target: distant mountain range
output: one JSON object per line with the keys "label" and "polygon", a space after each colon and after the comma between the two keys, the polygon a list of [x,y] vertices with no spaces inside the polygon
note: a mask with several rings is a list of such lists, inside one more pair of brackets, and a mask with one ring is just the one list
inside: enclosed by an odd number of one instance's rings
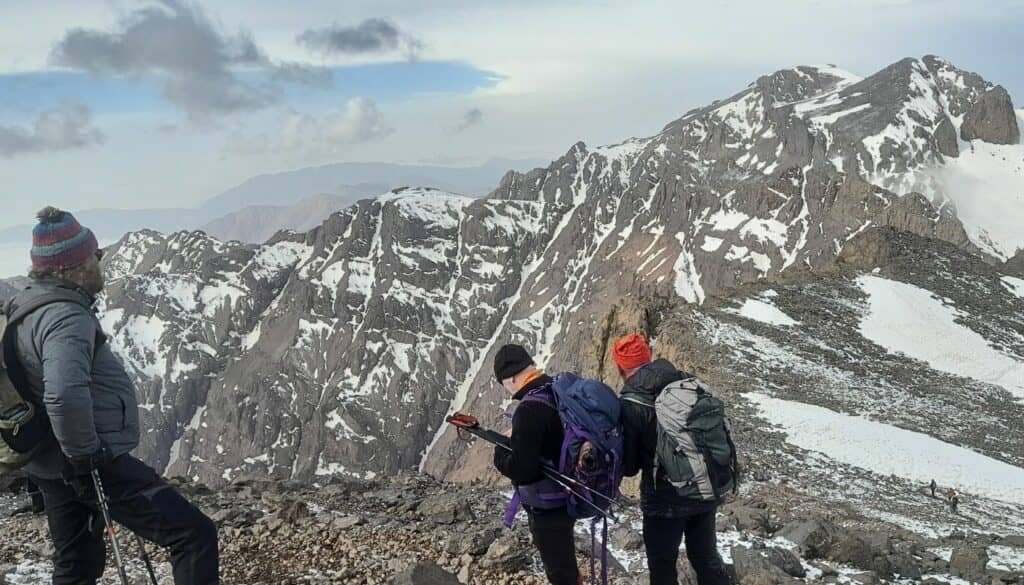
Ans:
{"label": "distant mountain range", "polygon": [[[454,167],[407,165],[383,163],[340,163],[256,176],[221,194],[213,197],[197,208],[133,209],[95,209],[73,210],[80,221],[95,231],[100,240],[115,241],[128,232],[146,229],[167,233],[183,230],[201,229],[210,226],[243,241],[260,242],[266,239],[247,236],[246,230],[250,225],[261,234],[267,234],[268,220],[262,218],[314,196],[331,195],[331,211],[342,209],[360,199],[385,192],[390,189],[408,185],[427,186],[475,197],[489,193],[508,170],[525,171],[545,163],[539,160],[515,160],[494,158],[476,167]],[[0,244],[19,244],[25,241],[32,224],[24,224],[0,229]],[[315,203],[307,203],[287,213],[301,222],[294,224],[281,224],[282,228],[296,228],[307,225],[306,218],[299,218],[297,214],[327,210],[327,200],[322,198]],[[308,220],[318,223],[327,216],[321,215]],[[249,206],[262,209],[246,210]]]}
{"label": "distant mountain range", "polygon": [[329,215],[350,205],[356,200],[373,196],[385,192],[389,189],[381,184],[362,184],[343,194],[322,194],[307,198],[289,206],[261,205],[249,206],[223,216],[200,227],[200,230],[215,238],[224,241],[236,240],[249,243],[263,243],[278,232],[286,229],[305,232],[321,224]]}

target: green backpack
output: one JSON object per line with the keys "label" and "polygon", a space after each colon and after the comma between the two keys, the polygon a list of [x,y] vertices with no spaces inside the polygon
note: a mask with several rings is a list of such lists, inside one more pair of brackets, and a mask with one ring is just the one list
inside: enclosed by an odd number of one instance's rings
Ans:
{"label": "green backpack", "polygon": [[728,492],[737,490],[739,473],[735,446],[732,440],[729,422],[725,415],[725,404],[694,376],[668,384],[652,401],[649,394],[624,393],[622,399],[655,409],[658,428],[654,474],[664,473],[667,480],[682,497],[698,501],[718,501]]}

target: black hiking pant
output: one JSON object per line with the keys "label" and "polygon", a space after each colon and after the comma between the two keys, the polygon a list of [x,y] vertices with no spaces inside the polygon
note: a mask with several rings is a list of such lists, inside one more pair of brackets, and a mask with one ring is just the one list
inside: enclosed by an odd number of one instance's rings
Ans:
{"label": "black hiking pant", "polygon": [[671,518],[645,516],[643,520],[643,533],[651,585],[678,585],[677,564],[680,546],[685,536],[685,547],[687,556],[696,574],[699,585],[729,585],[730,579],[724,568],[723,563],[718,553],[715,521],[716,509],[708,512],[690,516]]}
{"label": "black hiking pant", "polygon": [[[175,585],[209,585],[219,583],[219,567],[217,531],[213,522],[158,476],[155,471],[140,461],[128,455],[122,455],[103,468],[100,474],[108,500],[112,519],[145,539],[169,548]],[[54,550],[53,585],[94,585],[103,572],[105,563],[105,525],[90,478],[81,478],[88,486],[81,496],[63,480],[33,478],[43,493]],[[122,545],[126,542],[123,530],[120,535]]]}
{"label": "black hiking pant", "polygon": [[579,585],[579,571],[576,559],[574,529],[576,520],[569,516],[566,508],[547,510],[527,508],[530,529],[533,541],[539,552],[549,582],[553,585]]}

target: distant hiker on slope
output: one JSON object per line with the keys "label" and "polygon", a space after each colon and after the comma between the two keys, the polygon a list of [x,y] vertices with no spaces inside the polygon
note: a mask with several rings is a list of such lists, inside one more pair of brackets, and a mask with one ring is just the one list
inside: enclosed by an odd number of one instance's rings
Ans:
{"label": "distant hiker on slope", "polygon": [[102,575],[105,563],[104,522],[100,515],[91,475],[96,469],[106,492],[113,519],[135,533],[169,549],[176,585],[207,585],[219,582],[217,530],[214,524],[149,467],[129,454],[139,443],[139,415],[135,390],[121,361],[112,353],[92,307],[104,284],[100,263],[101,255],[95,236],[69,213],[48,206],[38,213],[39,222],[33,231],[31,285],[14,297],[6,308],[10,317],[36,306],[6,334],[27,387],[27,400],[44,409],[49,421],[44,447],[25,466],[25,471],[42,491],[55,552],[53,556],[53,584],[58,585],[91,585]]}
{"label": "distant hiker on slope", "polygon": [[937,485],[936,482],[933,478],[930,483],[931,498],[935,498],[936,496]]}
{"label": "distant hiker on slope", "polygon": [[[677,564],[680,545],[684,537],[687,556],[697,576],[699,585],[725,585],[730,581],[717,550],[715,516],[720,501],[735,485],[735,453],[721,403],[691,375],[678,370],[665,359],[653,361],[647,339],[633,333],[615,341],[611,354],[625,383],[621,395],[625,443],[624,454],[625,476],[641,474],[641,508],[643,515],[643,533],[651,585],[678,585]],[[706,429],[699,436],[686,432],[684,425]]]}
{"label": "distant hiker on slope", "polygon": [[951,488],[947,493],[947,497],[949,506],[952,513],[957,514],[958,512],[959,496],[956,490]]}
{"label": "distant hiker on slope", "polygon": [[557,462],[560,456],[564,435],[558,412],[551,406],[539,400],[523,400],[527,395],[549,393],[554,380],[535,367],[533,359],[522,346],[510,344],[499,349],[494,360],[494,373],[497,380],[519,403],[514,412],[510,437],[511,451],[495,448],[494,464],[498,471],[511,480],[522,497],[522,503],[528,515],[530,532],[541,557],[549,582],[555,585],[577,585],[581,580],[576,560],[574,535],[575,519],[568,514],[563,488],[543,476],[542,461]]}

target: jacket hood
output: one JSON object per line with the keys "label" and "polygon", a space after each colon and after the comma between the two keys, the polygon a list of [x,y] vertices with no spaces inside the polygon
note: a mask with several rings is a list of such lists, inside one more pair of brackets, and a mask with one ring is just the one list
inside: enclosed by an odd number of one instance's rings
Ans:
{"label": "jacket hood", "polygon": [[26,306],[31,303],[37,298],[46,295],[52,295],[56,294],[95,311],[96,297],[83,289],[71,283],[57,279],[34,280],[22,290],[9,299],[0,306],[7,315],[12,315],[18,306]]}
{"label": "jacket hood", "polygon": [[671,383],[687,377],[685,373],[679,370],[670,362],[664,359],[658,359],[645,365],[635,372],[626,382],[623,388],[624,393],[629,392],[656,396],[666,386]]}
{"label": "jacket hood", "polygon": [[36,296],[49,293],[56,291],[68,291],[80,295],[87,305],[91,306],[95,304],[96,300],[96,296],[91,294],[77,285],[63,280],[52,278],[46,278],[44,279],[34,280],[15,296],[15,298],[30,299]]}

